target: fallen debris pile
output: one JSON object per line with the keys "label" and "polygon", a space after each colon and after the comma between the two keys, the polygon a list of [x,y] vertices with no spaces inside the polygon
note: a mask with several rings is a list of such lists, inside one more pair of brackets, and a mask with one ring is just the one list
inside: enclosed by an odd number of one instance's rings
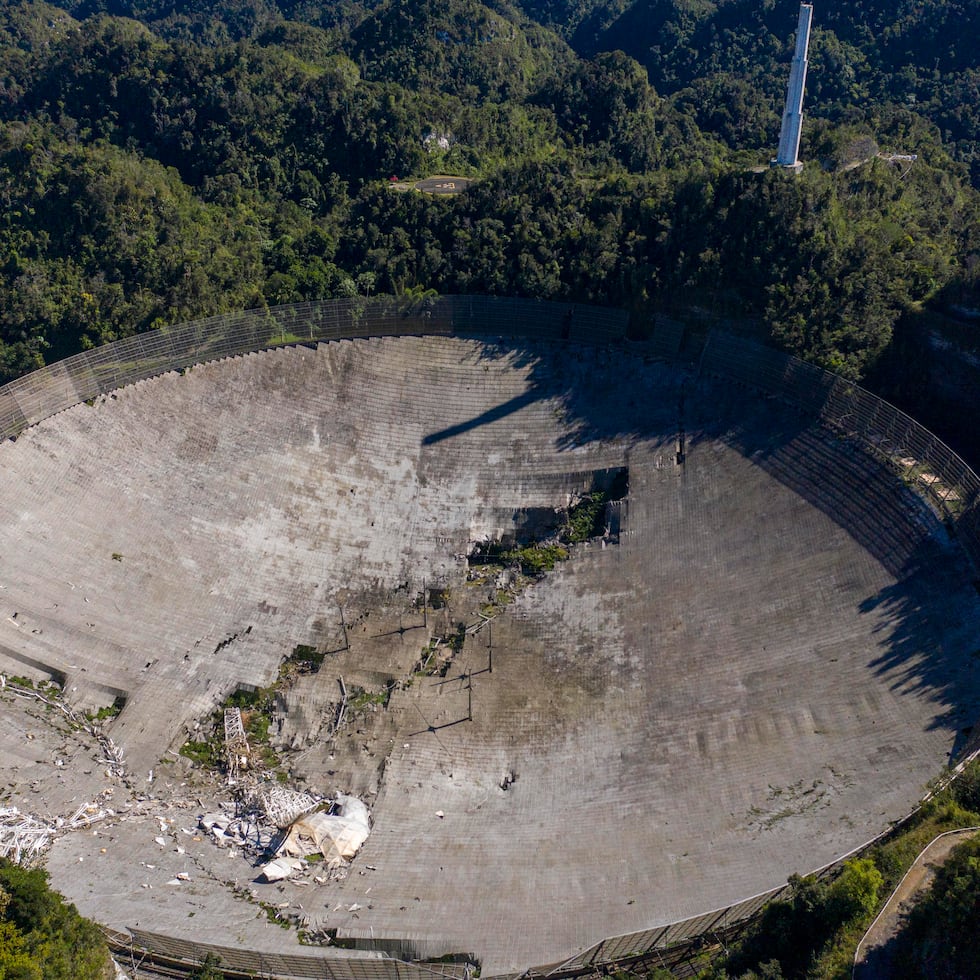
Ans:
{"label": "fallen debris pile", "polygon": [[341,868],[351,861],[370,833],[368,807],[356,797],[338,794],[335,802],[336,812],[315,812],[299,817],[293,822],[285,839],[279,848],[278,854],[301,858],[318,853],[322,855],[325,866],[330,869]]}
{"label": "fallen debris pile", "polygon": [[52,827],[41,823],[27,814],[23,814],[15,807],[0,808],[0,856],[7,858],[19,864],[30,864],[37,861],[50,844],[53,833]]}
{"label": "fallen debris pile", "polygon": [[297,818],[316,809],[323,802],[322,798],[274,784],[259,787],[251,802],[253,806],[260,807],[275,826],[281,830],[287,829]]}
{"label": "fallen debris pile", "polygon": [[30,865],[37,863],[55,838],[64,833],[87,827],[112,815],[113,811],[104,809],[97,804],[82,804],[69,818],[58,818],[52,823],[44,823],[29,815],[21,813],[17,807],[0,807],[0,856],[19,864]]}
{"label": "fallen debris pile", "polygon": [[208,833],[214,843],[221,847],[229,847],[236,846],[255,854],[266,854],[272,846],[278,831],[261,820],[260,815],[251,810],[238,813],[214,812],[205,814],[199,818],[199,827]]}
{"label": "fallen debris pile", "polygon": [[238,803],[221,804],[222,809],[200,815],[198,825],[219,847],[238,847],[260,860],[272,857],[261,869],[266,881],[276,881],[290,877],[314,864],[332,878],[344,878],[348,866],[370,833],[370,817],[367,804],[355,797],[339,793],[332,802],[307,794],[277,786],[259,788],[248,797],[240,797]]}
{"label": "fallen debris pile", "polygon": [[47,693],[18,683],[0,674],[0,689],[20,698],[35,700],[60,711],[74,727],[87,733],[97,741],[103,753],[103,760],[110,774],[116,776],[124,776],[126,771],[123,752],[105,732],[102,723],[76,711],[62,699],[60,693],[54,687]]}

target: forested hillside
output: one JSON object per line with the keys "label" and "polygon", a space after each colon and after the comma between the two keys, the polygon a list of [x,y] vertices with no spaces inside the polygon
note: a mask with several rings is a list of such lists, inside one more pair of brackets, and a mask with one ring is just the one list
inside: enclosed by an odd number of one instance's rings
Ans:
{"label": "forested hillside", "polygon": [[[729,137],[738,144],[754,149],[756,132],[739,129],[745,112],[769,116],[774,98],[782,94],[784,74],[776,64],[786,57],[786,37],[793,28],[794,5],[772,0],[576,0],[520,0],[523,11],[558,30],[583,57],[619,48],[644,66],[657,90],[671,95],[687,90],[687,98],[703,107],[699,121],[715,129],[719,117],[731,116]],[[980,116],[975,110],[980,100],[980,63],[968,38],[980,37],[980,4],[966,0],[898,0],[892,3],[816,4],[807,105],[823,117],[842,123],[862,117],[870,105],[894,104],[912,108],[936,124],[948,144],[980,174]]]}
{"label": "forested hillside", "polygon": [[47,886],[47,873],[38,869],[27,869],[0,857],[0,977],[4,980],[108,980],[115,975],[104,938],[97,925],[80,917],[74,906],[66,903]]}
{"label": "forested hillside", "polygon": [[[451,0],[435,5],[399,0],[317,3],[307,0],[27,0],[0,6],[0,381],[90,345],[182,319],[251,306],[366,292],[475,291],[615,304],[634,310],[639,327],[656,311],[701,311],[734,319],[795,352],[857,378],[888,362],[896,329],[925,310],[980,307],[979,1],[817,6],[800,177],[770,171],[796,23],[797,2],[730,0]],[[391,178],[451,172],[479,178],[468,192],[447,200],[394,191]],[[878,158],[877,150],[918,157],[912,165]]]}

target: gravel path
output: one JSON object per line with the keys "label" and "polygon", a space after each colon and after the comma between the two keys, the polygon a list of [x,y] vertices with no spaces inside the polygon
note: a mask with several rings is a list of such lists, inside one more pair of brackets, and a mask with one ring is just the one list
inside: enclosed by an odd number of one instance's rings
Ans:
{"label": "gravel path", "polygon": [[886,980],[893,975],[893,959],[895,955],[895,940],[911,910],[923,893],[931,887],[937,868],[941,866],[955,847],[977,833],[978,827],[944,833],[936,838],[922,850],[861,941],[855,956],[854,980]]}

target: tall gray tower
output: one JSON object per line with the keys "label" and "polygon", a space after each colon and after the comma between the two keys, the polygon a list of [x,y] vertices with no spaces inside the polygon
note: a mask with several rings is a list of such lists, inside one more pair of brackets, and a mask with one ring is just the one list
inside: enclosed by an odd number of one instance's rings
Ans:
{"label": "tall gray tower", "polygon": [[807,68],[807,56],[813,8],[811,3],[801,3],[795,51],[788,86],[777,157],[773,162],[774,166],[788,168],[798,172],[803,168],[798,158],[803,115],[802,109]]}

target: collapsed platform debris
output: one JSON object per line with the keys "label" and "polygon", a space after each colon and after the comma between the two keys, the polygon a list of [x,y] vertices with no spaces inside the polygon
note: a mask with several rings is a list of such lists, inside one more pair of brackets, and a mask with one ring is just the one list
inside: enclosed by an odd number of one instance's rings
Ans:
{"label": "collapsed platform debris", "polygon": [[299,817],[293,822],[285,839],[279,848],[277,853],[300,858],[319,852],[323,857],[326,867],[333,869],[339,868],[350,862],[369,835],[370,829],[368,808],[360,799],[338,793],[335,803],[337,813],[315,812]]}
{"label": "collapsed platform debris", "polygon": [[272,855],[272,860],[260,865],[266,881],[278,881],[307,867],[303,860],[318,854],[317,866],[332,873],[329,877],[343,877],[347,868],[370,833],[370,816],[368,806],[357,797],[339,793],[330,801],[277,786],[260,790],[242,802],[223,804],[225,809],[200,815],[199,826],[220,847],[237,847],[251,854],[260,861]]}
{"label": "collapsed platform debris", "polygon": [[14,807],[0,807],[0,857],[7,858],[18,864],[31,865],[39,862],[55,837],[63,833],[88,827],[112,814],[112,810],[106,810],[95,803],[82,805],[68,818],[58,818],[52,823],[44,823]]}

